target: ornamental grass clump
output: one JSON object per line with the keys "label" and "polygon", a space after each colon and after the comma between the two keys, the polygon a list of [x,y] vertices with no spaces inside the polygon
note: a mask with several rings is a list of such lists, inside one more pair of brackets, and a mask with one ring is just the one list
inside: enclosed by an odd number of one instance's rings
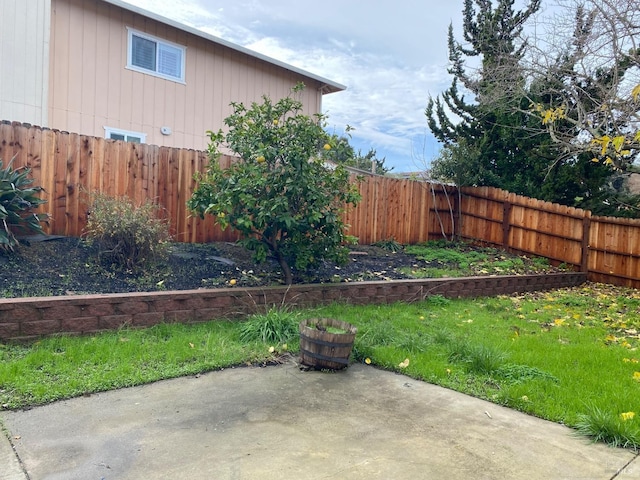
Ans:
{"label": "ornamental grass clump", "polygon": [[87,239],[98,246],[100,261],[120,268],[134,271],[161,259],[167,254],[170,237],[167,221],[159,217],[159,207],[149,202],[137,206],[129,199],[125,197],[113,197],[103,194],[97,193],[92,195],[91,202],[85,234]]}
{"label": "ornamental grass clump", "polygon": [[635,412],[631,411],[624,412],[617,414],[590,404],[587,408],[587,412],[578,416],[578,421],[575,426],[578,433],[591,438],[595,442],[603,442],[613,447],[628,448],[632,448],[637,451],[640,444],[640,432],[636,418]]}
{"label": "ornamental grass clump", "polygon": [[[262,104],[254,103],[248,108],[241,103],[231,103],[234,113],[225,119],[228,131],[209,132],[211,142],[209,146],[210,162],[206,173],[196,176],[198,186],[188,203],[190,209],[203,217],[207,214],[215,216],[217,223],[224,229],[230,226],[241,234],[241,243],[254,252],[255,261],[264,261],[269,255],[280,264],[286,285],[293,282],[293,268],[302,271],[318,266],[324,258],[341,263],[347,262],[348,252],[344,244],[356,240],[346,235],[342,214],[346,205],[355,205],[360,199],[357,187],[349,181],[349,174],[342,164],[327,164],[332,157],[332,138],[324,131],[325,116],[318,114],[311,117],[301,113],[303,106],[299,100],[287,96],[274,104],[269,97],[264,96]],[[230,151],[240,158],[227,168],[221,168],[219,161],[221,153]],[[294,93],[301,91],[304,86],[300,84],[293,89]]]}
{"label": "ornamental grass clump", "polygon": [[19,244],[16,234],[25,233],[42,233],[42,223],[48,222],[48,214],[34,213],[35,208],[46,202],[38,197],[43,188],[36,186],[32,186],[33,179],[28,178],[31,170],[27,168],[12,168],[13,160],[4,168],[2,160],[0,160],[0,250],[11,251]]}
{"label": "ornamental grass clump", "polygon": [[298,335],[299,314],[282,307],[280,308],[273,306],[263,313],[257,313],[250,316],[242,325],[240,329],[240,337],[243,342],[252,342],[257,341],[272,344],[286,344],[293,341]]}

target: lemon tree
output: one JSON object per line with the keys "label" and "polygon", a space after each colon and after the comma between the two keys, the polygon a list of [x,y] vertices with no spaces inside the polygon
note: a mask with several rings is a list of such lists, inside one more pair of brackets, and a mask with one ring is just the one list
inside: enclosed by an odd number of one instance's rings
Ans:
{"label": "lemon tree", "polygon": [[[349,174],[344,166],[330,162],[332,150],[331,138],[324,130],[326,119],[321,113],[310,117],[302,113],[303,104],[295,96],[304,86],[300,84],[293,89],[293,95],[274,102],[264,95],[261,103],[253,103],[248,107],[241,103],[232,103],[233,113],[225,119],[226,131],[209,132],[210,142],[209,146],[210,162],[206,171],[196,177],[198,185],[188,203],[190,209],[202,216],[212,214],[222,228],[232,227],[241,234],[241,241],[252,251],[257,261],[264,261],[269,256],[275,258],[281,266],[285,283],[290,284],[293,280],[292,269],[303,270],[312,268],[325,258],[343,263],[348,258],[344,243],[353,239],[345,234],[345,226],[341,214],[346,205],[355,205],[360,198],[356,185],[349,182]],[[221,154],[230,152],[240,158],[228,168],[221,168],[219,160]]]}

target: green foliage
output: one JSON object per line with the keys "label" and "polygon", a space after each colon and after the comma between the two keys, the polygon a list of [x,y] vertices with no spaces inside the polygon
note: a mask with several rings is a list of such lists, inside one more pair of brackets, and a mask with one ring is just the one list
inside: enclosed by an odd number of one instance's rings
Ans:
{"label": "green foliage", "polygon": [[299,314],[288,310],[284,308],[271,307],[265,312],[251,315],[246,321],[242,323],[240,330],[240,337],[242,341],[253,342],[257,341],[268,344],[280,345],[289,343],[297,337],[299,332],[298,326],[299,322]]}
{"label": "green foliage", "polygon": [[160,207],[149,202],[137,207],[126,197],[115,198],[104,194],[97,193],[92,195],[85,235],[90,242],[95,242],[99,248],[99,256],[101,261],[109,263],[123,269],[137,270],[161,258],[167,253],[168,243],[170,239],[167,222],[158,216]]}
{"label": "green foliage", "polygon": [[[355,359],[385,368],[570,426],[598,441],[634,449],[640,448],[640,405],[637,398],[640,385],[640,360],[637,356],[640,296],[639,291],[595,284],[547,292],[536,292],[506,297],[399,303],[387,305],[352,305],[336,304],[300,312],[300,318],[339,318],[359,328],[354,348]],[[246,323],[218,321],[199,324],[166,324],[147,329],[123,330],[88,336],[61,336],[41,339],[34,343],[0,344],[0,404],[12,408],[21,408],[100,391],[254,362],[263,363],[272,359],[263,343],[242,341],[240,334]]]}
{"label": "green foliage", "polygon": [[506,380],[513,384],[525,382],[534,379],[539,379],[550,380],[554,382],[558,382],[558,379],[554,376],[537,368],[526,365],[510,364],[505,364],[497,367],[494,372],[497,376]]}
{"label": "green foliage", "polygon": [[239,322],[217,320],[212,322],[197,324],[162,324],[144,329],[124,329],[88,336],[63,336],[44,338],[28,345],[20,344],[0,344],[0,404],[5,408],[18,408],[38,405],[85,394],[149,383],[159,380],[201,373],[250,362],[265,362],[271,357],[262,344],[249,344],[238,341]]}
{"label": "green foliage", "polygon": [[0,250],[12,251],[19,243],[15,234],[28,232],[37,233],[42,233],[42,223],[48,221],[48,215],[33,212],[37,207],[46,202],[38,197],[43,188],[32,185],[33,180],[28,177],[31,169],[12,169],[13,160],[4,168],[0,159]]}
{"label": "green foliage", "polygon": [[624,419],[624,412],[620,415],[593,405],[589,405],[587,413],[579,414],[579,419],[575,427],[578,433],[591,438],[595,442],[603,442],[613,447],[628,448],[637,448],[640,444],[640,422],[634,416],[628,419]]}
{"label": "green foliage", "polygon": [[547,259],[536,257],[531,258],[506,255],[503,251],[489,247],[471,247],[466,242],[429,241],[421,244],[409,245],[404,248],[405,253],[415,255],[417,259],[427,262],[426,266],[399,267],[399,271],[414,278],[435,278],[483,275],[525,274],[534,272],[539,273],[547,271],[552,268]]}
{"label": "green foliage", "polygon": [[388,251],[393,252],[398,252],[402,250],[403,246],[399,243],[392,237],[387,239],[378,241],[373,244],[373,245]]}
{"label": "green foliage", "polygon": [[[507,133],[507,129],[502,129],[503,124],[496,122],[496,116],[504,112],[506,106],[503,101],[505,92],[501,89],[505,84],[504,79],[508,76],[512,90],[524,82],[519,64],[524,52],[523,46],[517,46],[517,40],[528,18],[540,9],[540,0],[529,0],[526,9],[514,13],[512,0],[500,0],[496,3],[477,0],[465,0],[463,12],[463,37],[470,46],[463,46],[455,40],[452,24],[449,28],[448,39],[449,55],[451,66],[447,71],[454,77],[451,86],[437,99],[430,98],[426,110],[429,128],[438,140],[447,145],[457,143],[460,138],[467,139],[468,145],[479,149],[483,156],[487,150],[486,142],[500,141],[498,133]],[[479,57],[483,64],[478,75],[474,76],[467,74],[465,67],[465,57]],[[459,90],[460,84],[477,98],[475,103],[466,102],[464,93]],[[497,77],[493,75],[494,68],[500,68]],[[492,129],[501,129],[494,135],[490,135]],[[456,117],[462,121],[451,120]],[[512,155],[516,152],[504,152]],[[503,126],[514,125],[510,123]]]}
{"label": "green foliage", "polygon": [[[546,185],[548,190],[554,188],[553,175],[548,172],[559,154],[548,135],[539,128],[540,121],[528,113],[532,92],[523,93],[529,88],[521,64],[527,45],[519,43],[519,37],[526,23],[540,8],[540,0],[529,0],[521,11],[513,11],[513,1],[483,2],[477,0],[465,2],[463,12],[463,36],[469,47],[457,42],[450,26],[448,42],[452,65],[448,72],[453,76],[452,85],[437,99],[430,98],[425,112],[430,130],[443,145],[440,155],[434,160],[432,173],[435,178],[462,186],[493,186],[523,195],[541,198],[542,185]],[[477,74],[468,74],[465,64],[467,58],[481,61],[482,65]],[[468,101],[465,94],[470,91],[475,98],[473,102]],[[554,201],[555,190],[543,199]]]}
{"label": "green foliage", "polygon": [[443,244],[439,242],[427,242],[422,244],[410,245],[405,248],[405,253],[416,255],[416,258],[422,260],[429,262],[436,261],[443,264],[448,264],[460,269],[468,269],[471,264],[490,259],[488,254],[478,250],[463,251],[465,243],[457,243]]}
{"label": "green foliage", "polygon": [[[640,378],[636,346],[638,293],[631,289],[621,296],[619,289],[592,284],[583,287],[497,298],[468,300],[450,299],[449,304],[439,306],[428,303],[357,307],[329,306],[316,311],[314,315],[337,316],[357,327],[359,332],[354,347],[356,358],[418,378],[573,427],[597,440],[631,448],[640,448],[640,409],[637,397]],[[585,400],[604,413],[599,419],[591,420],[589,430],[579,427],[590,414],[590,410],[585,411]],[[408,342],[407,332],[417,340],[428,338],[423,350]],[[405,369],[399,365],[407,358],[411,361]]]}
{"label": "green foliage", "polygon": [[370,148],[370,150],[365,154],[360,150],[356,153],[352,161],[347,163],[347,165],[366,171],[380,175],[385,175],[392,171],[394,167],[388,167],[385,165],[386,157],[378,158],[376,149]]}
{"label": "green foliage", "polygon": [[365,154],[359,149],[357,154],[348,141],[351,137],[350,132],[354,129],[347,125],[347,136],[331,135],[330,142],[333,148],[328,156],[333,162],[380,175],[385,175],[394,169],[385,165],[386,158],[378,158],[376,150],[372,148]]}
{"label": "green foliage", "polygon": [[481,374],[490,375],[495,373],[504,365],[506,357],[505,352],[493,346],[481,344],[472,344],[467,341],[455,341],[450,344],[449,362],[463,364],[468,371]]}
{"label": "green foliage", "polygon": [[429,306],[436,307],[443,307],[449,305],[451,301],[449,298],[443,297],[445,296],[438,294],[434,294],[436,295],[431,295],[426,298],[425,301]]}
{"label": "green foliage", "polygon": [[[270,254],[280,263],[287,285],[293,282],[292,268],[302,270],[314,267],[325,258],[345,263],[348,253],[343,243],[352,240],[344,234],[345,226],[340,215],[347,204],[355,205],[360,198],[356,185],[349,183],[349,174],[343,165],[329,166],[324,161],[334,147],[324,129],[324,115],[317,114],[312,118],[301,113],[302,102],[289,96],[274,103],[265,95],[261,104],[253,103],[249,109],[240,103],[232,103],[234,113],[224,120],[229,132],[209,132],[211,141],[209,151],[211,160],[207,172],[197,177],[198,187],[188,203],[189,208],[202,216],[212,213],[222,228],[231,227],[240,232],[244,245],[254,252],[256,261],[264,261]],[[224,170],[218,162],[221,151],[233,151],[240,159]],[[294,89],[294,93],[303,87],[299,86]]]}
{"label": "green foliage", "polygon": [[[450,64],[449,72],[453,77],[451,86],[437,98],[430,98],[425,112],[430,130],[443,146],[438,156],[432,163],[432,176],[439,180],[453,182],[461,186],[493,186],[519,194],[565,205],[589,209],[600,215],[636,216],[638,199],[612,187],[611,181],[618,174],[609,164],[592,162],[593,155],[574,152],[569,146],[575,144],[581,130],[575,127],[586,117],[583,110],[598,111],[593,105],[608,104],[604,91],[617,80],[616,69],[623,73],[629,66],[619,64],[629,61],[624,55],[607,69],[597,72],[593,78],[575,78],[581,43],[592,26],[584,17],[584,9],[576,12],[576,31],[572,44],[556,46],[561,53],[545,71],[527,71],[525,58],[531,45],[520,41],[520,34],[527,23],[540,8],[540,0],[528,0],[523,10],[515,11],[511,0],[492,2],[469,0],[464,2],[463,44],[457,41],[450,26],[448,39]],[[533,110],[550,111],[559,96],[574,98],[564,103],[561,115],[547,126]],[[481,62],[481,67],[473,74],[468,72],[465,63],[467,59]],[[474,98],[469,102],[469,91]]]}

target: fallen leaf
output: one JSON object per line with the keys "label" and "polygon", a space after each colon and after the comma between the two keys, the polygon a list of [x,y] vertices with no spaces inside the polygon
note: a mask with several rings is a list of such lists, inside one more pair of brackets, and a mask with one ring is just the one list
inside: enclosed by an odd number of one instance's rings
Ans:
{"label": "fallen leaf", "polygon": [[624,412],[620,414],[620,417],[622,421],[632,420],[635,416],[635,412],[631,411],[627,412]]}

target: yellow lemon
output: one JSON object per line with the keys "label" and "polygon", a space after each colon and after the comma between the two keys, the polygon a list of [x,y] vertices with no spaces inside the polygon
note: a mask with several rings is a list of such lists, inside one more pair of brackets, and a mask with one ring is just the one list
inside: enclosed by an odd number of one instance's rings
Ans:
{"label": "yellow lemon", "polygon": [[229,285],[233,286],[236,285],[237,281],[235,279],[232,279],[229,281]]}
{"label": "yellow lemon", "polygon": [[331,149],[331,145],[327,143],[326,145],[325,143],[323,147],[325,151],[326,149],[327,151]]}
{"label": "yellow lemon", "polygon": [[274,119],[273,121],[273,125],[278,125],[278,123],[279,123],[277,119]]}
{"label": "yellow lemon", "polygon": [[265,157],[261,155],[262,156],[258,156],[256,160],[258,163],[262,163],[265,162]]}
{"label": "yellow lemon", "polygon": [[224,212],[220,212],[217,216],[220,218],[224,218],[225,217],[225,213]]}

